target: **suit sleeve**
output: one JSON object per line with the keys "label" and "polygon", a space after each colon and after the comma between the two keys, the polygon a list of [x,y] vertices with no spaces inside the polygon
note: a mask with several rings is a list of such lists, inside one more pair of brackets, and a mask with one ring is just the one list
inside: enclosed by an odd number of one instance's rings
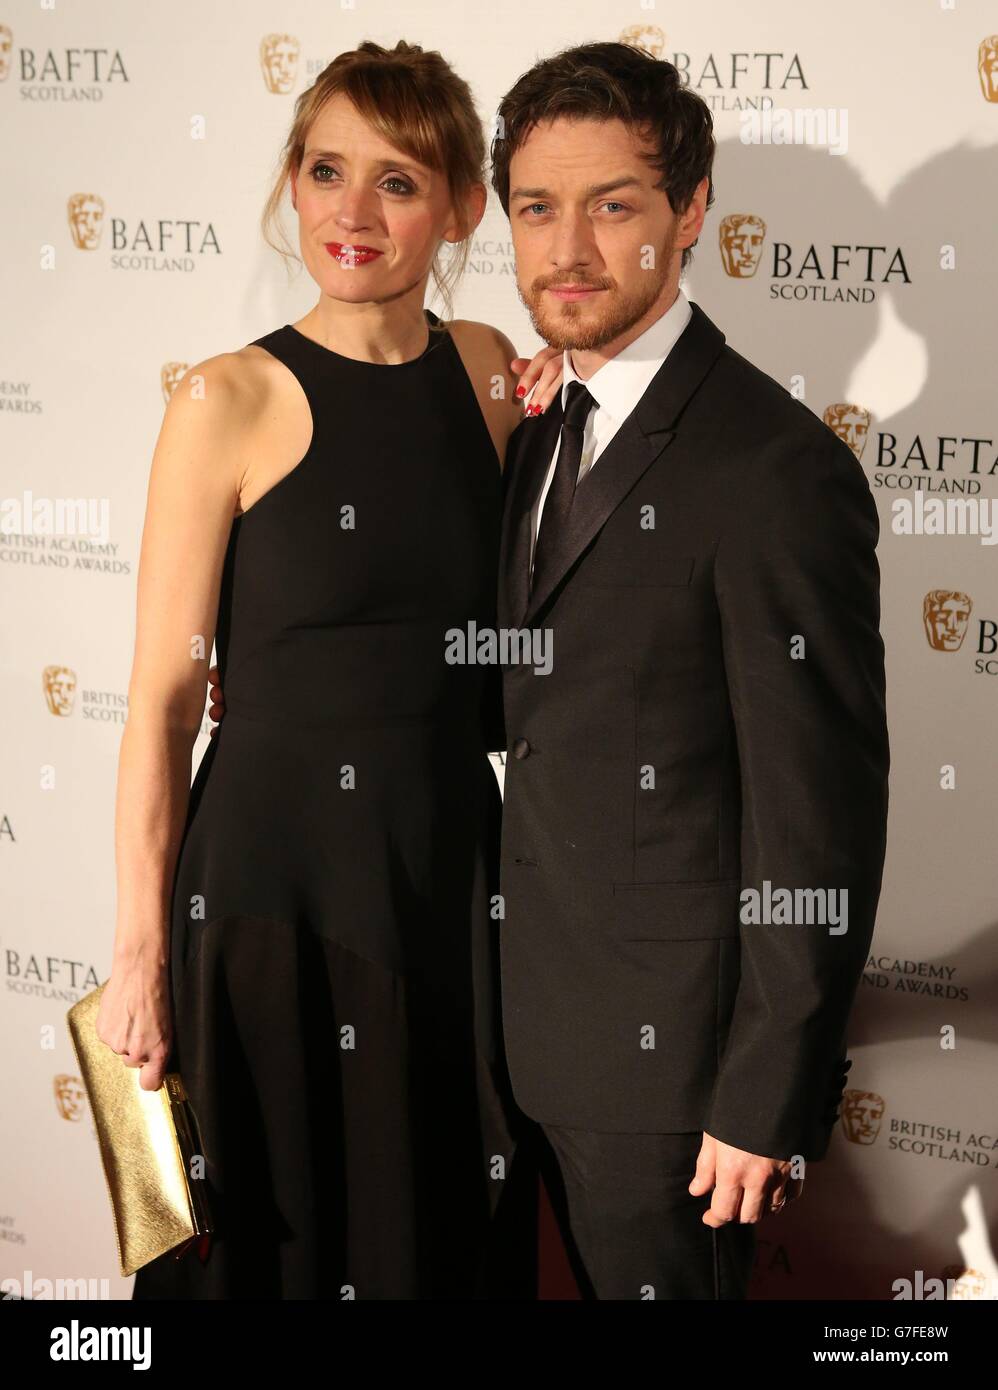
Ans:
{"label": "suit sleeve", "polygon": [[831,432],[807,429],[794,442],[776,441],[745,470],[738,527],[722,535],[716,552],[715,587],[742,788],[741,881],[743,905],[747,889],[837,890],[846,910],[844,933],[794,915],[794,923],[747,923],[745,907],[740,914],[741,976],[705,1130],[728,1144],[772,1158],[824,1158],[846,1077],[845,1030],[872,938],[885,856],[889,758],[885,705],[884,649],[879,630],[878,516],[867,479],[849,448]]}

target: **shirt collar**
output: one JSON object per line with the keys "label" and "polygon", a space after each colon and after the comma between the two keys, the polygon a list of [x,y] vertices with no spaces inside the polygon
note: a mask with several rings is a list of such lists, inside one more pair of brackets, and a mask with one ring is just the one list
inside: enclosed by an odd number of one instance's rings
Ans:
{"label": "shirt collar", "polygon": [[[673,304],[641,334],[612,358],[608,360],[587,380],[583,382],[599,408],[601,416],[619,424],[631,413],[688,323],[692,312],[687,298],[680,288]],[[565,350],[563,357],[562,408],[566,405],[567,386],[573,381],[581,381],[572,366],[570,350]]]}

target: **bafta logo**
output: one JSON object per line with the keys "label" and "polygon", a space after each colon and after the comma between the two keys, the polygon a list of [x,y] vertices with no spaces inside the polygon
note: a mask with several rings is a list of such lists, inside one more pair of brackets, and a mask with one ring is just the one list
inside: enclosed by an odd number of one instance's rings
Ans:
{"label": "bafta logo", "polygon": [[161,369],[161,385],[164,401],[168,403],[178,384],[189,368],[189,364],[178,362],[167,362]]}
{"label": "bafta logo", "polygon": [[56,1103],[59,1113],[63,1119],[77,1122],[82,1120],[86,1113],[86,1092],[80,1078],[66,1074],[59,1074],[54,1077],[54,1087]]}
{"label": "bafta logo", "polygon": [[859,1144],[872,1145],[878,1136],[885,1107],[884,1099],[875,1093],[852,1089],[844,1092],[841,1116],[841,1122],[846,1135],[850,1142]]}
{"label": "bafta logo", "polygon": [[11,29],[6,24],[0,24],[0,81],[6,80],[10,71],[13,43],[13,37]]}
{"label": "bafta logo", "polygon": [[76,674],[68,668],[52,664],[43,669],[43,688],[48,708],[53,715],[66,717],[72,714],[76,684]]}
{"label": "bafta logo", "polygon": [[74,244],[78,249],[92,250],[98,247],[103,224],[104,208],[103,200],[97,194],[77,193],[69,198],[67,208],[69,224]]}
{"label": "bafta logo", "polygon": [[978,63],[978,70],[982,91],[986,100],[993,103],[998,102],[998,35],[993,35],[983,40],[979,46]]}
{"label": "bafta logo", "polygon": [[619,36],[619,42],[645,52],[656,59],[660,59],[664,51],[666,40],[665,34],[660,27],[653,25],[633,25],[624,29]]}
{"label": "bafta logo", "polygon": [[733,278],[751,278],[755,274],[760,262],[766,229],[766,224],[761,218],[751,214],[731,214],[722,219],[719,228],[720,251],[725,272]]}
{"label": "bafta logo", "polygon": [[859,405],[847,403],[834,403],[827,407],[823,415],[824,423],[836,433],[850,448],[857,459],[861,460],[868,435],[871,419],[869,411]]}
{"label": "bafta logo", "polygon": [[953,652],[960,649],[965,636],[972,607],[972,599],[962,591],[932,590],[926,594],[923,606],[923,623],[927,639],[931,648],[938,651]]}
{"label": "bafta logo", "polygon": [[278,94],[285,94],[291,91],[296,78],[300,47],[299,41],[289,34],[268,34],[260,42],[260,59],[264,80],[268,91]]}

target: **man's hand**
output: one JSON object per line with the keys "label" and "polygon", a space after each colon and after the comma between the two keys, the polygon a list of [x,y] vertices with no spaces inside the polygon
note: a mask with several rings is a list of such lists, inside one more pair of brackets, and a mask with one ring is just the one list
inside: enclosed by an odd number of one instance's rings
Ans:
{"label": "man's hand", "polygon": [[784,1202],[800,1198],[804,1180],[790,1178],[791,1160],[777,1160],[753,1154],[728,1145],[704,1132],[694,1178],[689,1187],[692,1196],[703,1196],[713,1188],[712,1202],[702,1219],[706,1225],[716,1228],[735,1220],[741,1224],[756,1223],[765,1216],[782,1209]]}
{"label": "man's hand", "polygon": [[209,718],[216,723],[209,733],[209,737],[214,737],[217,731],[217,727],[224,715],[225,711],[223,693],[219,682],[220,674],[217,666],[213,666],[208,673],[210,697],[211,701],[208,711]]}

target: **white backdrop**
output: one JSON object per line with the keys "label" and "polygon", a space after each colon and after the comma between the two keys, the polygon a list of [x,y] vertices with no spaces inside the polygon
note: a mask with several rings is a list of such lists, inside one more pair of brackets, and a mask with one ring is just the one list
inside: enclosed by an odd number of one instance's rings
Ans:
{"label": "white backdrop", "polygon": [[[433,0],[408,5],[174,1],[169,7],[101,0],[82,7],[6,1],[0,14],[3,333],[0,361],[2,764],[0,768],[0,1112],[0,1277],[38,1298],[50,1279],[103,1279],[108,1296],[125,1298],[93,1128],[64,1022],[67,1008],[109,974],[114,918],[113,813],[116,764],[132,655],[135,583],[148,469],[169,383],[189,365],[304,315],[317,293],[305,273],[293,284],[258,232],[259,214],[296,97],[337,53],[369,37],[388,46],[401,38],[440,50],[471,83],[487,128],[500,96],[535,59],[573,43],[630,36],[678,64],[715,110],[717,196],[685,285],[739,350],[825,415],[859,451],[879,505],[892,764],[888,859],[879,922],[851,1030],[852,1090],[828,1160],[811,1171],[804,1203],[761,1227],[754,1297],[892,1297],[892,1281],[951,1277],[950,1297],[994,1298],[998,1268],[988,1232],[998,1210],[998,1112],[995,1077],[998,970],[995,838],[998,552],[975,535],[897,535],[890,529],[894,499],[998,496],[994,233],[998,203],[998,4],[978,0],[839,0],[832,6],[769,0],[681,4]],[[455,313],[500,325],[525,354],[539,345],[515,294],[509,226],[494,200],[478,231]],[[744,143],[745,113],[778,111],[833,115],[828,143]],[[46,535],[38,499],[87,498],[108,521],[106,536]],[[283,58],[265,71],[259,49],[274,34]]]}

